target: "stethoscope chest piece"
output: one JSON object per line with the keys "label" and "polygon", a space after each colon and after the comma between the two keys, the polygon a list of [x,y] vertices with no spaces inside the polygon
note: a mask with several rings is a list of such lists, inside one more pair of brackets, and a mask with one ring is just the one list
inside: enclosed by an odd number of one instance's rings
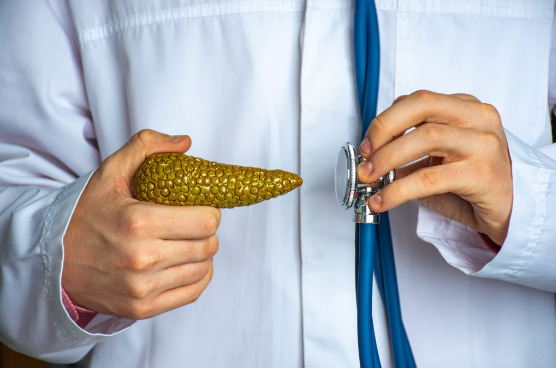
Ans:
{"label": "stethoscope chest piece", "polygon": [[393,182],[395,178],[395,171],[392,171],[385,176],[372,183],[364,183],[360,182],[357,176],[357,165],[366,160],[362,157],[357,155],[353,145],[347,141],[341,148],[337,158],[335,173],[335,188],[337,200],[342,208],[347,209],[354,207],[354,214],[353,218],[354,222],[364,224],[378,224],[380,221],[380,215],[369,208],[367,204],[367,199],[384,188],[387,185]]}

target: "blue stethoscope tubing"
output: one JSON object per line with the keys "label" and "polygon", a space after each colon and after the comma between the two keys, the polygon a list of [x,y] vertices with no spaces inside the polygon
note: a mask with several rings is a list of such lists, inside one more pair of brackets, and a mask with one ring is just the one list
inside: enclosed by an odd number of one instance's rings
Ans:
{"label": "blue stethoscope tubing", "polygon": [[[372,305],[373,265],[378,287],[384,303],[387,316],[394,363],[396,368],[416,368],[414,359],[401,316],[393,250],[388,213],[383,213],[379,225],[356,224],[356,289],[358,318],[358,338],[361,368],[381,368],[372,321]],[[355,0],[354,19],[354,49],[356,80],[362,130],[362,139],[376,113],[379,82],[380,60],[380,47],[378,18],[374,0]]]}
{"label": "blue stethoscope tubing", "polygon": [[374,251],[377,233],[376,234],[377,227],[374,225],[366,225],[358,224],[356,227],[358,248],[356,251],[356,265],[358,266],[356,272],[357,317],[358,333],[359,357],[362,368],[377,368],[381,367],[376,342],[372,320],[372,299],[373,277],[373,266],[375,253]]}

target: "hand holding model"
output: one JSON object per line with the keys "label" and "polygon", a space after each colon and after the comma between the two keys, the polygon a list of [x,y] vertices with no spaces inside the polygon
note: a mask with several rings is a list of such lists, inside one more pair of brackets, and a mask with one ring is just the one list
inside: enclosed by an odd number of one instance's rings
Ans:
{"label": "hand holding model", "polygon": [[170,136],[149,130],[143,130],[136,134],[122,148],[106,159],[92,176],[77,205],[64,238],[64,264],[62,284],[66,292],[74,303],[95,311],[135,319],[148,318],[190,303],[197,299],[209,284],[213,274],[212,258],[218,250],[218,240],[215,234],[220,223],[220,209],[201,206],[182,207],[164,206],[138,201],[132,198],[131,183],[136,171],[147,157],[157,152],[185,152],[191,147],[191,139],[187,136]]}
{"label": "hand holding model", "polygon": [[[371,124],[359,149],[360,154],[368,160],[358,166],[358,173],[361,181],[371,183],[397,167],[397,179],[369,200],[369,207],[376,212],[383,212],[396,207],[410,200],[418,200],[433,211],[464,224],[489,236],[496,244],[502,244],[507,236],[513,197],[511,162],[505,133],[497,110],[491,105],[482,103],[475,97],[463,94],[446,95],[425,91],[418,91],[407,96],[401,96],[395,100],[392,106],[377,116]],[[417,128],[404,135],[405,131],[413,127]]]}

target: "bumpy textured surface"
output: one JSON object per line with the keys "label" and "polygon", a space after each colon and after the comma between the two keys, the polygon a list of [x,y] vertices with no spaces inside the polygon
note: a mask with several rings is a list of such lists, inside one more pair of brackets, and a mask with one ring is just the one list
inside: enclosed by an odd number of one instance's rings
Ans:
{"label": "bumpy textured surface", "polygon": [[180,153],[161,153],[149,156],[140,167],[135,176],[132,189],[133,197],[139,200],[166,205],[202,205],[220,208],[231,208],[250,205],[282,195],[302,185],[302,180],[298,175],[280,170],[268,170],[256,168],[222,164],[190,156]]}

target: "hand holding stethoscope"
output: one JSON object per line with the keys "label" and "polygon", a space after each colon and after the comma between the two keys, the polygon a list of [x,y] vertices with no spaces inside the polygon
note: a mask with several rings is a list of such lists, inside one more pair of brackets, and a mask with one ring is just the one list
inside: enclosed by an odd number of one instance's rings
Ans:
{"label": "hand holding stethoscope", "polygon": [[[446,95],[425,91],[418,91],[410,95],[398,97],[391,106],[376,117],[371,124],[359,149],[359,154],[367,160],[358,166],[358,178],[361,182],[372,183],[392,170],[419,159],[419,161],[397,169],[396,180],[373,196],[368,202],[370,209],[378,213],[392,209],[410,200],[418,200],[432,210],[487,235],[497,244],[502,244],[507,236],[512,205],[513,193],[511,162],[506,139],[499,114],[493,106],[482,103],[475,97],[463,94]],[[413,127],[417,128],[403,136],[405,131]]]}
{"label": "hand holding stethoscope", "polygon": [[[404,327],[397,283],[394,252],[388,214],[381,220],[379,214],[408,201],[417,199],[436,212],[460,222],[489,236],[492,241],[502,245],[507,235],[513,196],[511,165],[506,138],[498,113],[491,105],[483,104],[473,96],[460,94],[450,96],[424,91],[397,98],[391,107],[376,116],[380,68],[380,43],[378,17],[374,0],[356,0],[354,14],[354,61],[360,120],[365,136],[359,149],[360,158],[350,143],[345,143],[340,150],[336,164],[335,186],[338,202],[345,210],[354,207],[355,237],[355,271],[359,356],[362,368],[380,368],[381,364],[372,321],[372,292],[375,279],[382,298],[388,323],[390,346],[396,368],[416,368],[416,364],[409,339]],[[416,129],[404,135],[411,127]]]}

